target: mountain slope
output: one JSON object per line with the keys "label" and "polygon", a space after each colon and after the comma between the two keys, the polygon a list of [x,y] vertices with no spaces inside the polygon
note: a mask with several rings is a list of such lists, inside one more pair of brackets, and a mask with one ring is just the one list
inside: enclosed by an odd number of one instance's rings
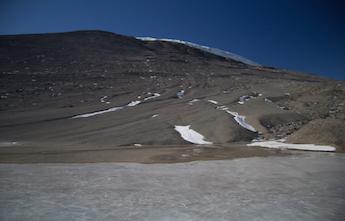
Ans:
{"label": "mountain slope", "polygon": [[[154,148],[191,146],[175,129],[175,125],[182,126],[191,125],[191,129],[204,136],[205,140],[212,142],[212,146],[224,148],[235,145],[242,146],[257,138],[266,139],[274,139],[287,138],[289,142],[305,143],[313,140],[315,144],[322,144],[336,146],[340,152],[344,147],[345,135],[331,136],[322,130],[336,127],[340,130],[344,130],[344,113],[345,85],[343,81],[335,81],[313,76],[273,68],[251,65],[230,58],[226,58],[186,44],[168,41],[144,41],[134,38],[101,31],[80,31],[68,33],[6,36],[0,36],[0,82],[1,106],[0,123],[1,161],[17,162],[31,154],[51,153],[77,154],[81,159],[87,150],[97,157],[97,151],[130,148]],[[315,121],[319,124],[327,123],[327,127],[314,127]],[[177,99],[176,93],[183,90],[183,98]],[[256,130],[249,130],[251,125]]]}
{"label": "mountain slope", "polygon": [[173,42],[175,43],[187,45],[187,46],[202,50],[203,51],[220,56],[226,58],[233,59],[231,60],[236,60],[243,63],[250,65],[254,65],[258,66],[260,65],[248,59],[233,53],[219,49],[201,45],[196,44],[191,42],[178,40],[174,39],[168,39],[164,38],[162,39],[158,39],[150,37],[137,37],[137,39],[145,41],[160,41]]}

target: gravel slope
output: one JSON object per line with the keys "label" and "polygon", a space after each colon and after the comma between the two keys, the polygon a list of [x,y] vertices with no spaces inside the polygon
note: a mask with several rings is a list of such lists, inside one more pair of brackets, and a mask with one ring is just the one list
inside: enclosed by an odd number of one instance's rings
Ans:
{"label": "gravel slope", "polygon": [[[188,125],[215,145],[225,147],[236,143],[247,144],[254,138],[273,139],[287,138],[292,142],[304,143],[309,142],[337,147],[339,152],[344,150],[344,132],[337,135],[324,134],[324,129],[336,128],[340,131],[345,131],[345,85],[344,81],[335,81],[314,76],[274,68],[249,65],[212,54],[174,42],[154,41],[141,41],[135,38],[99,31],[80,31],[67,33],[8,36],[0,36],[0,153],[5,158],[17,154],[29,153],[25,147],[31,146],[31,154],[44,151],[77,150],[89,148],[94,150],[105,149],[119,149],[136,145],[165,147],[188,144],[174,129],[175,125],[184,126]],[[226,106],[229,111],[245,116],[246,123],[254,127],[259,132],[253,132],[244,128],[235,121],[234,116],[218,107]],[[126,107],[122,109],[86,118],[72,118],[73,116],[106,110],[117,107]],[[241,104],[237,102],[244,96],[255,97]],[[184,89],[183,99],[176,99],[176,93]],[[125,106],[133,101],[142,101],[138,105],[130,107]],[[157,92],[162,96],[143,101]],[[218,101],[217,105],[208,101]],[[326,125],[321,128],[314,125]],[[195,98],[199,101],[191,103]]]}

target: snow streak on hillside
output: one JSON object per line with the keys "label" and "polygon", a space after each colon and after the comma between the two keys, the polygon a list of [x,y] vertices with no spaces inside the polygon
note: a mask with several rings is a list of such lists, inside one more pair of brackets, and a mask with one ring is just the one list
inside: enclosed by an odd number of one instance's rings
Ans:
{"label": "snow streak on hillside", "polygon": [[144,41],[164,41],[177,43],[186,45],[190,47],[196,48],[200,50],[223,57],[232,59],[249,65],[260,66],[260,65],[254,62],[239,55],[226,51],[219,49],[201,45],[186,41],[179,40],[173,39],[161,38],[161,39],[149,37],[135,37],[138,39]]}
{"label": "snow streak on hillside", "polygon": [[180,132],[181,137],[185,140],[191,143],[196,144],[212,144],[212,142],[206,141],[204,140],[204,136],[194,130],[189,127],[192,125],[182,126],[175,125],[175,129],[179,134]]}

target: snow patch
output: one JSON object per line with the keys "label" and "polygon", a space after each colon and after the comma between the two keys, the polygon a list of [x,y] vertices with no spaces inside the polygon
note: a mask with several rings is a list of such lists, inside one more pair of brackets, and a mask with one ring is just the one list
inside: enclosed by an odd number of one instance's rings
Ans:
{"label": "snow patch", "polygon": [[142,144],[135,143],[134,146],[137,147],[142,147]]}
{"label": "snow patch", "polygon": [[336,150],[336,148],[331,146],[324,145],[306,144],[292,144],[284,143],[280,141],[261,141],[257,142],[254,142],[246,145],[249,146],[257,146],[270,148],[277,149],[289,149],[298,150],[317,151],[322,151],[331,152]]}
{"label": "snow patch", "polygon": [[207,101],[214,104],[218,104],[218,102],[214,100],[209,100]]}
{"label": "snow patch", "polygon": [[137,100],[138,101],[133,101],[128,104],[127,105],[127,106],[132,107],[137,105],[141,103],[141,101]]}
{"label": "snow patch", "polygon": [[[224,111],[233,116],[235,121],[241,126],[244,128],[253,132],[257,132],[257,131],[254,127],[244,121],[246,117],[242,115],[240,115],[236,112],[233,112],[229,110],[229,108],[223,105],[224,106],[217,106],[216,109]],[[218,102],[217,101],[209,100],[208,101],[214,104],[218,104]]]}
{"label": "snow patch", "polygon": [[245,95],[240,97],[238,103],[240,104],[244,104],[245,102],[251,100],[249,99],[254,99],[258,97],[261,97],[262,95],[260,92],[259,94],[251,95]]}
{"label": "snow patch", "polygon": [[225,111],[229,109],[229,108],[223,105],[224,106],[217,106],[216,109]]}
{"label": "snow patch", "polygon": [[[103,96],[100,100],[101,103],[105,103],[106,102],[105,99],[109,97],[107,96]],[[108,103],[108,102],[107,101],[107,103]]]}
{"label": "snow patch", "polygon": [[194,105],[192,104],[199,101],[199,99],[198,99],[194,99],[188,102],[189,105]]}
{"label": "snow patch", "polygon": [[241,96],[239,99],[238,103],[240,104],[244,104],[246,100],[247,101],[248,101],[252,98],[254,98],[252,96],[244,95],[245,96]]}
{"label": "snow patch", "polygon": [[158,93],[154,93],[152,96],[144,98],[144,102],[145,101],[156,98],[160,96],[162,96]]}
{"label": "snow patch", "polygon": [[226,112],[232,115],[237,123],[241,126],[248,130],[252,131],[253,132],[257,132],[257,131],[254,127],[249,124],[245,122],[245,119],[246,117],[242,115],[240,115],[236,112],[232,112],[228,110],[226,110]]}
{"label": "snow patch", "polygon": [[152,118],[158,117],[159,115],[160,114],[156,114],[152,115]]}
{"label": "snow patch", "polygon": [[125,107],[112,107],[114,108],[110,108],[105,110],[89,113],[73,116],[72,119],[81,118],[91,117],[94,116],[106,113],[112,112],[123,109]]}
{"label": "snow patch", "polygon": [[190,125],[185,126],[181,126],[175,125],[175,129],[179,134],[180,132],[181,137],[185,140],[191,143],[196,144],[212,144],[212,142],[206,141],[204,140],[204,136],[197,132],[192,129],[190,129]]}
{"label": "snow patch", "polygon": [[269,103],[273,103],[272,102],[270,99],[266,98],[265,97],[264,101]]}

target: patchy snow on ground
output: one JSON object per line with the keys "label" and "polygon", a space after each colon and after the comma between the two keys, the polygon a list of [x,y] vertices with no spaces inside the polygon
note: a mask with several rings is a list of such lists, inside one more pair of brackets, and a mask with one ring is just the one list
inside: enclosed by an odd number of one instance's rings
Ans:
{"label": "patchy snow on ground", "polygon": [[[253,132],[257,132],[257,130],[252,126],[246,122],[245,121],[246,116],[240,115],[236,112],[234,112],[230,111],[228,107],[224,105],[221,106],[217,106],[216,109],[224,111],[229,114],[231,114],[234,118],[234,119],[238,124],[246,129],[251,131]],[[208,101],[214,104],[218,104],[218,102],[217,101],[209,100]]]}
{"label": "patchy snow on ground", "polygon": [[197,144],[212,144],[212,142],[206,141],[204,140],[204,136],[190,128],[191,125],[183,126],[181,126],[175,125],[175,129],[179,134],[180,132],[181,137],[185,140],[192,143]]}
{"label": "patchy snow on ground", "polygon": [[128,104],[127,105],[127,106],[132,107],[137,105],[141,103],[141,101],[137,100],[138,101],[133,101]]}
{"label": "patchy snow on ground", "polygon": [[85,118],[94,116],[106,113],[112,112],[123,109],[125,107],[112,107],[114,108],[110,108],[105,110],[94,112],[83,114],[77,115],[72,117],[73,119],[80,118]]}
{"label": "patchy snow on ground", "polygon": [[107,96],[103,96],[100,100],[101,103],[105,103],[106,102],[105,99],[109,97]]}
{"label": "patchy snow on ground", "polygon": [[244,104],[246,101],[250,101],[249,100],[257,98],[257,97],[261,97],[262,95],[261,93],[257,94],[257,93],[254,95],[245,95],[240,97],[238,102],[236,103],[240,104]]}
{"label": "patchy snow on ground", "polygon": [[[132,101],[125,106],[115,107],[100,111],[93,112],[84,114],[77,115],[72,117],[72,119],[79,118],[83,118],[90,117],[106,113],[112,112],[123,109],[123,108],[128,107],[133,107],[143,102],[140,100],[135,100],[137,101]],[[145,101],[161,96],[159,93],[152,93],[154,94],[153,95],[144,99],[144,101]],[[105,96],[101,98],[101,102],[103,102],[102,99],[104,100],[108,96]],[[149,95],[153,94],[150,92],[146,93]],[[110,102],[106,102],[107,104]]]}
{"label": "patchy snow on ground", "polygon": [[153,95],[149,97],[144,98],[144,102],[145,101],[156,98],[162,95],[158,94],[160,93],[153,93]]}
{"label": "patchy snow on ground", "polygon": [[239,99],[238,103],[240,104],[244,104],[246,100],[247,101],[254,97],[246,95],[245,95],[243,97],[242,95]]}
{"label": "patchy snow on ground", "polygon": [[199,101],[199,99],[198,99],[194,99],[188,102],[189,105],[194,105],[192,104]]}
{"label": "patchy snow on ground", "polygon": [[224,106],[217,106],[217,108],[216,109],[225,111],[229,109],[229,108],[223,105]]}
{"label": "patchy snow on ground", "polygon": [[272,102],[270,99],[266,98],[265,97],[264,101],[269,103],[273,103]]}
{"label": "patchy snow on ground", "polygon": [[207,101],[214,104],[218,104],[218,102],[214,100],[209,100]]}
{"label": "patchy snow on ground", "polygon": [[253,132],[257,132],[257,131],[254,127],[249,124],[245,122],[245,119],[246,117],[242,115],[240,115],[236,112],[232,112],[228,110],[226,110],[226,112],[232,115],[237,123],[241,126],[248,130],[252,131]]}
{"label": "patchy snow on ground", "polygon": [[253,142],[249,144],[246,145],[249,146],[257,146],[270,148],[277,149],[289,149],[298,150],[317,151],[324,151],[331,152],[336,150],[336,148],[331,146],[322,145],[308,144],[294,144],[284,143],[280,141],[260,141],[258,142]]}

